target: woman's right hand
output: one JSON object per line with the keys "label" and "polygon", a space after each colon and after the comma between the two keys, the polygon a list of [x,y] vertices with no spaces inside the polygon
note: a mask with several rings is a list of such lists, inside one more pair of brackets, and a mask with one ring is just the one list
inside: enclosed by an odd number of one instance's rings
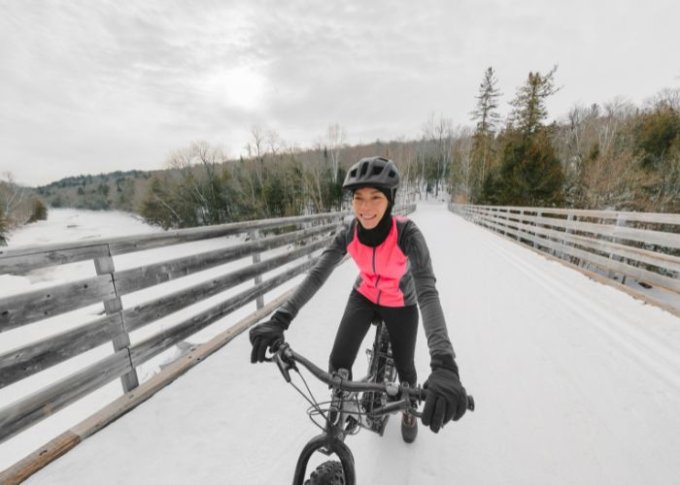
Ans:
{"label": "woman's right hand", "polygon": [[251,358],[251,363],[261,362],[265,362],[267,348],[274,352],[284,340],[283,334],[290,324],[290,319],[287,314],[277,312],[273,315],[271,320],[261,323],[252,328],[249,333],[250,341],[252,345]]}

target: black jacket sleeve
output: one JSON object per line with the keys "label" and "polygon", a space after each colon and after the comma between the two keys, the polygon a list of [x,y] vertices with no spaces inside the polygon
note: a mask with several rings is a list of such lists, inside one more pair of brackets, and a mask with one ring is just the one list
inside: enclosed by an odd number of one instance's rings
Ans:
{"label": "black jacket sleeve", "polygon": [[455,353],[448,335],[447,328],[436,285],[436,280],[433,270],[429,251],[424,237],[414,222],[409,221],[404,228],[402,245],[409,260],[409,268],[414,281],[418,303],[422,316],[424,328],[431,358],[449,356],[455,359]]}
{"label": "black jacket sleeve", "polygon": [[343,224],[336,234],[333,240],[326,249],[322,252],[317,261],[300,285],[296,289],[292,295],[277,311],[289,314],[291,318],[294,318],[302,307],[307,303],[326,281],[338,263],[342,261],[347,252],[347,246],[353,230],[353,224]]}

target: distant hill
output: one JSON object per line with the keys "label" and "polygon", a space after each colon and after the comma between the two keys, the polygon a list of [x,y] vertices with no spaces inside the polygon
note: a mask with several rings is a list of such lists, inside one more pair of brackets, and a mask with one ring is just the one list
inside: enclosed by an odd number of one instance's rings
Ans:
{"label": "distant hill", "polygon": [[137,170],[130,171],[116,171],[111,173],[94,175],[83,175],[65,178],[47,185],[38,187],[35,190],[49,206],[57,208],[64,207],[97,210],[120,210],[130,212],[135,212],[139,202],[146,190],[147,182],[152,176],[154,172],[148,172]]}

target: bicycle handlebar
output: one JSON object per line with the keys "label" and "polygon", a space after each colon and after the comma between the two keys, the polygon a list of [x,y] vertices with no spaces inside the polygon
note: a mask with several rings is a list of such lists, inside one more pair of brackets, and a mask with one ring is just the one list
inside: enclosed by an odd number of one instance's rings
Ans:
{"label": "bicycle handlebar", "polygon": [[[272,360],[276,362],[286,382],[290,383],[291,379],[289,371],[291,368],[295,369],[295,362],[302,365],[321,381],[334,388],[349,392],[378,392],[385,393],[392,397],[396,396],[414,398],[422,401],[426,400],[428,390],[420,387],[410,388],[406,385],[400,386],[396,384],[383,384],[348,380],[339,375],[327,372],[317,366],[306,358],[292,350],[287,343],[283,343],[276,351]],[[467,395],[467,409],[471,411],[475,410],[475,402],[472,395]]]}

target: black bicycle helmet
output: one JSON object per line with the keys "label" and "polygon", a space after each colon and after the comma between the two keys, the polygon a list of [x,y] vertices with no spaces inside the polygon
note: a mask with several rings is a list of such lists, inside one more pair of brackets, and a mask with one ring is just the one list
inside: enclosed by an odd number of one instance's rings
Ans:
{"label": "black bicycle helmet", "polygon": [[396,194],[396,190],[400,182],[400,178],[398,170],[393,161],[380,157],[368,157],[360,160],[351,167],[348,171],[342,188],[350,191],[365,187],[373,187],[384,190],[391,195],[390,200],[393,201]]}

